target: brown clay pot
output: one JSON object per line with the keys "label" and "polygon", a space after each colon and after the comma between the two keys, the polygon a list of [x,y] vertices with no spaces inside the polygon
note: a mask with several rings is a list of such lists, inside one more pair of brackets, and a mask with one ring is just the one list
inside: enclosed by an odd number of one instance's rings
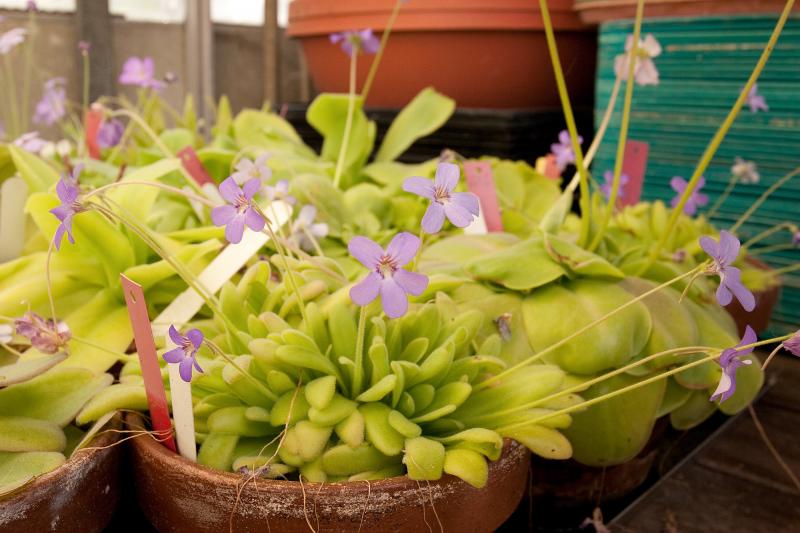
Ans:
{"label": "brown clay pot", "polygon": [[0,498],[0,530],[4,533],[27,533],[47,531],[69,533],[89,533],[102,531],[111,519],[116,509],[119,498],[119,477],[122,446],[115,445],[120,438],[117,432],[100,433],[92,442],[89,449],[80,452],[57,469],[41,476],[20,488]]}
{"label": "brown clay pot", "polygon": [[[215,532],[232,530],[237,532],[276,531],[286,533],[315,531],[322,532],[412,532],[434,530],[480,532],[493,531],[511,515],[519,502],[527,485],[529,451],[515,441],[507,441],[500,459],[490,464],[488,484],[482,489],[476,489],[459,479],[448,475],[437,481],[415,482],[404,476],[371,482],[319,483],[261,479],[245,484],[243,476],[210,469],[182,458],[145,434],[131,440],[131,448],[136,490],[140,508],[153,525],[161,532]],[[127,415],[128,427],[141,428],[144,423],[139,415]]]}
{"label": "brown clay pot", "polygon": [[[725,308],[733,318],[736,323],[740,336],[743,335],[745,330],[748,325],[758,334],[766,330],[770,322],[772,312],[780,297],[780,293],[781,289],[780,285],[775,285],[762,291],[758,291],[754,292],[755,302],[755,308],[750,312],[745,311],[736,299]],[[757,268],[764,270],[769,270],[770,268],[766,263],[752,257],[747,257],[746,261]]]}
{"label": "brown clay pot", "polygon": [[[403,107],[424,87],[430,86],[455,99],[459,107],[480,108],[534,108],[560,105],[545,39],[538,2],[531,0],[414,0],[403,5],[395,24],[367,103],[372,106]],[[318,90],[326,92],[347,92],[349,57],[329,41],[330,33],[371,27],[378,34],[385,28],[396,0],[294,0],[290,5],[288,35],[300,39],[313,80]],[[583,25],[572,9],[573,0],[550,0],[549,5],[561,59],[573,105],[592,106],[596,48],[595,31]],[[358,88],[362,86],[374,56],[360,56],[358,63]]]}
{"label": "brown clay pot", "polygon": [[[648,0],[645,5],[644,14],[647,18],[659,17],[702,16],[737,14],[770,13],[781,12],[785,4],[785,0]],[[596,24],[612,20],[631,19],[635,17],[637,0],[575,0],[575,8],[582,21],[588,24]],[[794,9],[800,9],[800,5]]]}

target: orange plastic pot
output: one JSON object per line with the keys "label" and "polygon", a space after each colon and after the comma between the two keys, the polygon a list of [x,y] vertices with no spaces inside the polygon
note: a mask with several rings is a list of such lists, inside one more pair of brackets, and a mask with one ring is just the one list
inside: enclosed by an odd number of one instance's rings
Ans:
{"label": "orange plastic pot", "polygon": [[[782,11],[785,4],[785,0],[648,0],[645,6],[644,14],[646,18],[657,17],[702,16],[736,14],[771,13]],[[584,22],[588,24],[596,24],[613,20],[634,18],[637,0],[575,0],[575,8]]]}
{"label": "orange plastic pot", "polygon": [[[559,102],[538,2],[529,0],[413,0],[403,5],[395,24],[367,102],[371,106],[402,107],[425,86],[431,86],[455,99],[460,107],[481,108],[529,108],[558,106]],[[347,92],[349,57],[328,40],[331,33],[371,27],[378,34],[384,30],[395,2],[390,0],[294,0],[290,5],[288,35],[300,39],[312,78],[318,90],[325,92]],[[584,25],[573,10],[573,0],[549,0],[549,5],[560,56],[572,100],[575,105],[590,106],[592,101],[596,54],[595,30]],[[374,56],[361,56],[358,62],[358,88],[362,86]]]}

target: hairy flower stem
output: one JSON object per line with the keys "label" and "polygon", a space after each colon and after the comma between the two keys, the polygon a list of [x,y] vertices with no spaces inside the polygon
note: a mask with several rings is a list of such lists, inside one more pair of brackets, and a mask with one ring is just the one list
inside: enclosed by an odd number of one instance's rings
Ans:
{"label": "hairy flower stem", "polygon": [[742,248],[748,248],[754,244],[780,231],[785,229],[794,233],[799,230],[795,224],[788,222],[783,222],[763,231],[742,244]]}
{"label": "hairy flower stem", "polygon": [[361,306],[360,310],[356,342],[355,359],[355,364],[353,374],[353,381],[351,395],[354,399],[361,393],[361,389],[363,377],[363,362],[366,321],[366,314],[367,316],[366,306]]}
{"label": "hairy flower stem", "polygon": [[762,365],[762,371],[766,369],[771,361],[780,350],[784,348],[784,347],[783,343],[781,343],[771,352],[765,361]]}
{"label": "hairy flower stem", "polygon": [[[506,432],[510,430],[517,429],[530,425],[534,425],[551,418],[581,410],[585,408],[645,386],[688,369],[701,365],[709,361],[717,360],[724,350],[717,350],[715,354],[706,357],[674,368],[657,375],[611,392],[593,399],[587,400],[575,405],[548,413],[538,417],[508,425],[497,429],[498,432]],[[766,340],[739,347],[736,349],[744,350],[788,339],[791,335]]]}
{"label": "hairy flower stem", "polygon": [[573,333],[551,345],[539,352],[476,385],[475,390],[483,390],[495,382],[523,367],[539,359],[545,355],[566,344],[601,323],[640,301],[661,290],[681,280],[694,275],[706,268],[706,262],[695,268],[643,293],[586,325],[573,332]]}
{"label": "hairy flower stem", "polygon": [[[110,113],[108,117],[127,116],[131,121],[136,123],[148,136],[164,155],[165,157],[174,158],[175,154],[162,142],[160,138],[150,126],[138,114],[126,109],[120,109]],[[189,185],[197,194],[204,195],[202,190],[181,164],[179,169]],[[118,146],[122,146],[122,138]]]}
{"label": "hairy flower stem", "polygon": [[[14,138],[22,134],[21,127],[19,112],[19,106],[16,93],[16,85],[14,81],[14,73],[11,61],[10,54],[4,54],[4,61],[7,91],[11,104],[11,125],[14,133],[9,137]],[[25,109],[24,113],[27,113],[27,109]]]}
{"label": "hairy flower stem", "polygon": [[616,206],[618,196],[628,132],[634,83],[634,70],[637,60],[644,4],[644,0],[638,0],[637,4],[632,46],[630,52],[628,63],[628,70],[618,142],[612,184],[608,200],[598,229],[589,247],[589,251],[595,251],[602,241],[606,230]]}
{"label": "hairy flower stem", "polygon": [[721,196],[719,197],[705,215],[709,220],[714,217],[718,210],[725,202],[740,180],[740,176],[737,174],[733,174]]}
{"label": "hairy flower stem", "polygon": [[548,47],[566,123],[570,136],[575,157],[575,163],[579,174],[581,221],[581,228],[578,242],[581,246],[588,240],[591,220],[591,210],[590,195],[587,170],[584,161],[583,153],[578,138],[578,133],[558,52],[548,7],[547,0],[540,0],[540,7],[542,20],[546,35]]}
{"label": "hairy flower stem", "polygon": [[214,354],[226,360],[230,364],[243,376],[255,386],[260,392],[273,401],[277,401],[278,397],[267,387],[260,381],[246,371],[232,358],[213,342],[204,338],[204,342]]}
{"label": "hairy flower stem", "polygon": [[346,120],[341,144],[337,160],[333,183],[334,187],[339,188],[350,136],[355,108],[356,72],[358,52],[357,47],[354,47],[350,60],[349,87],[348,102]]}
{"label": "hairy flower stem", "polygon": [[[683,212],[684,207],[695,190],[700,179],[710,163],[745,102],[749,93],[762,71],[773,50],[794,5],[795,0],[788,0],[767,44],[749,78],[729,113],[709,143],[703,154],[678,203],[673,210],[666,227],[656,245],[652,247],[648,259],[643,264],[637,274],[645,272],[657,261],[663,248],[666,244]],[[741,224],[737,222],[736,226],[731,229],[731,233],[735,233],[735,229]]]}
{"label": "hairy flower stem", "polygon": [[372,62],[361,93],[362,101],[366,102],[370,90],[383,56],[384,51],[389,39],[392,29],[399,14],[403,0],[396,0],[394,7],[386,26],[382,34],[380,45],[378,50]]}
{"label": "hairy flower stem", "polygon": [[517,406],[481,417],[477,417],[476,420],[484,418],[488,419],[496,419],[497,417],[519,413],[538,406],[567,395],[585,390],[596,384],[638,367],[660,357],[667,355],[676,355],[691,354],[707,352],[718,350],[718,348],[703,346],[689,346],[662,351],[637,360],[632,363],[608,372],[590,380],[556,392],[547,396],[522,405]]}
{"label": "hairy flower stem", "polygon": [[86,194],[85,199],[89,198],[96,195],[101,195],[109,190],[123,186],[129,186],[133,185],[144,186],[148,186],[158,188],[168,192],[183,196],[190,200],[193,200],[209,207],[215,207],[217,204],[205,197],[196,195],[188,192],[181,189],[157,182],[139,181],[120,181],[105,185],[93,190]]}
{"label": "hairy flower stem", "polygon": [[765,445],[768,449],[773,457],[790,479],[799,493],[800,491],[800,480],[791,468],[786,462],[769,438],[764,428],[756,414],[755,410],[752,405],[748,405],[748,410],[750,415],[757,430]]}
{"label": "hairy flower stem", "polygon": [[270,220],[264,213],[262,209],[254,201],[253,206],[256,211],[265,221],[264,231],[272,240],[275,245],[276,251],[281,258],[283,263],[285,274],[288,280],[289,285],[297,300],[299,309],[304,323],[309,324],[306,313],[305,305],[293,272],[288,262],[287,256],[287,252],[273,230]]}
{"label": "hairy flower stem", "polygon": [[729,231],[734,234],[761,206],[775,191],[800,173],[800,167],[798,167],[781,178],[768,188],[747,210],[737,221],[731,228]]}

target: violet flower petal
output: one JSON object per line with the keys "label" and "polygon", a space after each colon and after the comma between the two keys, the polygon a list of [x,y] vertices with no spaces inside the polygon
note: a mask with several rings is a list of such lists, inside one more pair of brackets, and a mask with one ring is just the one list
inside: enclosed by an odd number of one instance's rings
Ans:
{"label": "violet flower petal", "polygon": [[480,206],[478,198],[476,195],[470,192],[456,192],[451,194],[451,199],[452,203],[466,210],[474,216],[478,216],[480,212]]}
{"label": "violet flower petal", "polygon": [[398,318],[404,315],[408,308],[408,303],[405,292],[399,284],[392,278],[386,278],[381,282],[380,289],[382,307],[384,311],[389,318]]}
{"label": "violet flower petal", "polygon": [[265,220],[254,208],[249,208],[245,211],[244,216],[245,223],[252,231],[260,231],[264,228],[265,224]]}
{"label": "violet flower petal", "polygon": [[449,221],[455,226],[461,228],[467,227],[472,222],[473,216],[467,209],[453,203],[451,203],[444,206],[444,212]]}
{"label": "violet flower petal", "polygon": [[367,268],[373,270],[379,262],[384,250],[375,242],[363,236],[356,236],[351,239],[348,244],[348,249],[350,254]]}
{"label": "violet flower petal", "polygon": [[404,266],[413,260],[416,255],[421,243],[419,237],[407,232],[401,232],[394,237],[386,249],[386,254],[393,259],[397,266]]}
{"label": "violet flower petal", "polygon": [[438,164],[433,185],[438,188],[439,187],[446,189],[448,192],[453,190],[457,185],[460,178],[460,170],[457,164],[444,162]]}
{"label": "violet flower petal", "polygon": [[440,231],[444,223],[445,215],[444,206],[436,201],[430,203],[421,222],[421,225],[424,231],[429,234],[434,234]]}
{"label": "violet flower petal", "polygon": [[422,274],[408,271],[401,268],[394,273],[393,278],[402,289],[407,293],[417,296],[421,295],[427,288],[429,281],[428,277]]}
{"label": "violet flower petal", "polygon": [[245,223],[245,216],[242,214],[236,214],[227,224],[225,228],[225,234],[226,238],[230,243],[235,244],[241,242],[244,231]]}
{"label": "violet flower petal", "polygon": [[184,338],[177,330],[172,324],[168,330],[168,334],[173,343],[179,346],[183,345]]}
{"label": "violet flower petal", "polygon": [[229,223],[237,214],[237,209],[231,205],[225,203],[225,205],[214,207],[211,212],[211,219],[215,226],[223,226]]}
{"label": "violet flower petal", "polygon": [[193,357],[184,357],[179,364],[179,373],[182,380],[188,383],[191,382],[192,377]]}
{"label": "violet flower petal", "polygon": [[381,275],[373,271],[363,280],[352,287],[349,292],[352,301],[357,304],[363,306],[369,304],[377,298],[380,292],[382,279]]}
{"label": "violet flower petal", "polygon": [[752,292],[743,285],[741,281],[741,274],[739,268],[729,266],[725,268],[725,274],[722,281],[733,294],[740,303],[744,310],[750,312],[755,308],[755,298]]}
{"label": "violet flower petal", "polygon": [[240,194],[244,194],[243,193],[242,189],[238,186],[233,178],[228,177],[220,184],[219,189],[220,195],[227,201],[234,204],[237,200]]}
{"label": "violet flower petal", "polygon": [[244,183],[242,190],[246,199],[251,200],[261,187],[261,181],[257,178],[253,178]]}
{"label": "violet flower petal", "polygon": [[182,361],[185,357],[185,353],[182,347],[178,347],[164,353],[161,357],[168,363],[178,363]]}
{"label": "violet flower petal", "polygon": [[434,199],[434,193],[435,189],[432,180],[421,177],[410,177],[404,180],[402,187],[404,191],[419,195],[420,196],[432,200]]}
{"label": "violet flower petal", "polygon": [[190,341],[194,347],[195,351],[201,347],[204,340],[204,335],[200,330],[196,329],[192,329],[187,332],[186,336]]}

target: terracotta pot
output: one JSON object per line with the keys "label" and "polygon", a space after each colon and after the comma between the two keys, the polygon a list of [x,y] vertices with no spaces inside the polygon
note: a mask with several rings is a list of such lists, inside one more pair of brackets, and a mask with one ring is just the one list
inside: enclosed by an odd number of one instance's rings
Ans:
{"label": "terracotta pot", "polygon": [[[781,12],[785,4],[785,0],[648,0],[645,5],[644,14],[647,18],[660,17],[699,16],[738,14],[766,13]],[[575,7],[582,21],[588,24],[596,24],[612,20],[627,19],[635,18],[637,0],[576,0]],[[800,9],[800,5],[794,9]]]}
{"label": "terracotta pot", "polygon": [[[383,532],[439,530],[481,532],[493,531],[511,515],[519,502],[527,485],[529,451],[515,442],[507,440],[501,459],[490,464],[488,485],[482,489],[476,489],[457,478],[446,475],[439,481],[415,482],[404,476],[371,482],[317,483],[262,479],[245,484],[243,476],[210,469],[187,460],[172,452],[148,436],[143,435],[133,439],[131,449],[137,495],[140,509],[160,532],[215,532],[224,531],[251,532],[272,530],[284,533],[316,531],[322,532],[339,531]],[[140,415],[128,415],[126,422],[133,428],[144,427]]]}
{"label": "terracotta pot", "polygon": [[[70,533],[76,532],[87,533],[102,531],[112,518],[119,499],[119,475],[122,446],[115,445],[119,438],[119,433],[102,433],[90,443],[95,448],[80,452],[57,469],[41,476],[15,491],[0,498],[0,530],[4,533],[27,533],[48,531]],[[117,428],[121,424],[117,418]]]}
{"label": "terracotta pot", "polygon": [[[456,100],[459,107],[484,108],[526,108],[560,106],[537,1],[533,0],[414,0],[404,5],[397,19],[367,103],[373,106],[402,107],[423,88],[430,85]],[[328,92],[347,92],[349,58],[338,47],[329,42],[329,33],[366,28],[382,32],[389,18],[395,0],[294,0],[290,5],[288,34],[301,40],[309,68],[317,90]],[[592,104],[596,53],[595,31],[584,26],[572,10],[573,0],[551,0],[549,4],[561,59],[573,104],[588,106]],[[358,87],[362,85],[374,56],[361,56],[358,63]]]}
{"label": "terracotta pot", "polygon": [[[748,324],[756,333],[760,333],[766,330],[769,324],[773,310],[779,300],[781,288],[780,285],[775,285],[762,291],[754,291],[755,303],[755,308],[750,312],[745,311],[735,298],[730,305],[726,306],[726,310],[732,315],[739,331],[739,336],[743,335]],[[770,267],[764,262],[752,257],[747,257],[746,261],[750,264],[762,270],[770,270]]]}

